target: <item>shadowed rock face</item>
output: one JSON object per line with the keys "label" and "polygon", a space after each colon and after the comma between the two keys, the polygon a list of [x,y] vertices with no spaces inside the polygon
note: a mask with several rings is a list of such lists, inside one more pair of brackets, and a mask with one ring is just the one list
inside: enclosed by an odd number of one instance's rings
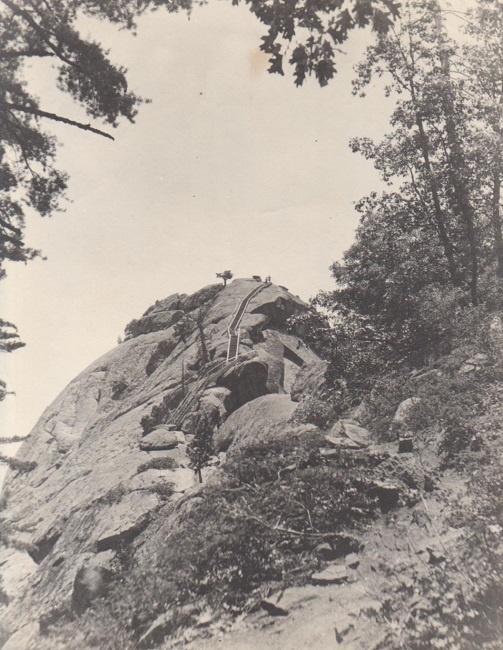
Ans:
{"label": "shadowed rock face", "polygon": [[289,395],[266,395],[249,402],[240,409],[232,413],[215,435],[215,444],[219,450],[227,450],[232,443],[232,447],[243,447],[258,442],[262,443],[283,433],[297,405],[289,399]]}
{"label": "shadowed rock face", "polygon": [[[97,360],[75,378],[45,411],[20,451],[19,459],[38,463],[32,472],[8,475],[5,488],[10,494],[6,515],[18,540],[26,543],[30,553],[10,550],[0,557],[12,601],[3,612],[2,626],[12,634],[25,628],[27,634],[37,634],[33,622],[49,610],[70,605],[81,597],[73,591],[82,587],[83,575],[92,582],[107,571],[90,567],[100,566],[96,558],[112,556],[121,544],[136,544],[168,501],[178,498],[193,482],[194,473],[188,466],[187,448],[201,416],[217,431],[232,412],[233,424],[229,419],[230,438],[238,440],[240,423],[246,421],[246,407],[259,423],[262,406],[272,422],[284,423],[294,409],[288,394],[297,372],[320,364],[318,357],[297,338],[282,330],[288,317],[307,308],[304,302],[276,285],[267,286],[252,299],[241,322],[241,357],[231,365],[226,363],[228,321],[240,301],[257,285],[253,280],[235,280],[226,287],[210,285],[190,296],[176,294],[158,302],[128,328],[127,340]],[[30,569],[17,586],[9,582],[9,563],[19,562],[20,552]],[[239,444],[249,443],[254,427],[249,428]]]}

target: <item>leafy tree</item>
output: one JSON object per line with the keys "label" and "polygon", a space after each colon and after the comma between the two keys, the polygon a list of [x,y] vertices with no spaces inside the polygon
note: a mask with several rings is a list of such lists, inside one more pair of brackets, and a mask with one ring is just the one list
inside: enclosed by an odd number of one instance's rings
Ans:
{"label": "leafy tree", "polygon": [[351,147],[373,161],[385,182],[399,186],[400,193],[414,211],[420,210],[423,215],[421,227],[425,235],[440,243],[452,286],[467,288],[473,305],[479,303],[479,277],[495,263],[498,276],[503,277],[503,240],[500,210],[502,145],[501,128],[503,117],[503,88],[501,78],[503,22],[501,5],[493,0],[478,0],[476,8],[464,16],[468,43],[462,47],[446,35],[444,16],[438,0],[426,2],[409,2],[403,7],[401,23],[377,39],[377,43],[369,48],[365,60],[358,68],[355,93],[365,94],[365,88],[375,76],[385,76],[389,81],[385,91],[398,97],[391,120],[393,131],[379,144],[366,139],[354,139]]}
{"label": "leafy tree", "polygon": [[399,193],[385,193],[381,196],[370,197],[358,204],[358,209],[363,212],[362,219],[356,233],[356,241],[344,255],[342,262],[335,262],[330,269],[339,287],[334,293],[323,294],[317,298],[322,305],[330,308],[333,299],[346,320],[356,313],[361,324],[367,324],[398,338],[413,324],[418,306],[420,292],[431,285],[446,285],[450,279],[444,260],[442,247],[433,227],[424,226],[421,205],[406,199]]}
{"label": "leafy tree", "polygon": [[451,282],[455,286],[469,284],[473,304],[479,300],[477,291],[479,255],[473,199],[477,186],[474,161],[467,150],[471,114],[464,95],[464,81],[451,78],[450,61],[457,49],[445,36],[438,2],[434,0],[426,3],[408,2],[404,10],[402,20],[398,28],[379,38],[377,43],[369,48],[365,60],[358,68],[358,75],[354,85],[355,92],[364,95],[366,87],[375,75],[385,75],[390,82],[386,89],[387,94],[395,93],[398,100],[390,121],[394,129],[379,145],[368,139],[354,139],[351,147],[373,161],[384,181],[390,184],[400,182],[400,194],[406,200],[420,207],[423,215],[422,226],[425,232],[435,230],[435,239],[440,242]]}
{"label": "leafy tree", "polygon": [[[491,274],[498,273],[503,259],[500,210],[503,110],[501,66],[503,62],[503,8],[494,0],[480,0],[475,10],[465,16],[469,41],[464,47],[448,39],[438,1],[406,3],[401,12],[401,21],[369,47],[364,61],[358,66],[353,92],[363,95],[375,76],[386,79],[386,93],[397,98],[391,118],[391,131],[378,144],[367,138],[355,138],[350,145],[372,162],[390,188],[381,194],[373,193],[356,204],[362,218],[352,247],[331,268],[338,289],[318,295],[316,302],[330,314],[336,313],[344,332],[349,334],[349,345],[340,346],[341,333],[335,328],[336,348],[331,343],[329,357],[335,378],[345,377],[346,385],[357,380],[358,367],[347,359],[369,355],[367,363],[378,371],[379,361],[422,362],[425,356],[438,353],[465,308],[492,294]],[[375,344],[369,339],[366,349],[357,327],[374,330]]]}
{"label": "leafy tree", "polygon": [[228,280],[232,279],[233,275],[233,274],[230,270],[226,270],[226,271],[220,273],[216,273],[216,277],[219,278],[223,279],[224,285],[225,287],[226,285]]}
{"label": "leafy tree", "polygon": [[503,241],[500,204],[503,173],[503,79],[501,73],[501,67],[503,59],[503,7],[495,0],[480,0],[470,14],[465,30],[471,40],[464,45],[460,62],[461,72],[468,81],[470,95],[477,100],[472,102],[473,117],[475,126],[472,138],[474,147],[478,147],[481,153],[479,157],[481,208],[489,217],[492,240],[491,246],[496,264],[497,276],[503,278]]}

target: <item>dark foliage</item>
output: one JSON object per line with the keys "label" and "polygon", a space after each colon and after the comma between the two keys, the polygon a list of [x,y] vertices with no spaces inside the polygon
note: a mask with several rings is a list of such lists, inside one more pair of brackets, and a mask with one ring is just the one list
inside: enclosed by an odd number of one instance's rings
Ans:
{"label": "dark foliage", "polygon": [[172,458],[168,457],[158,457],[156,458],[152,458],[138,467],[138,474],[146,471],[150,469],[163,470],[171,470],[175,469],[179,466],[176,460]]}

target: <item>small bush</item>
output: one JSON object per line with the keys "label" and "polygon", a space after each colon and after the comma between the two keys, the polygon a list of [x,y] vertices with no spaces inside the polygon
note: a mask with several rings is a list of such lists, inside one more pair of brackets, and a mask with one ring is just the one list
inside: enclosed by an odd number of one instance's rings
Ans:
{"label": "small bush", "polygon": [[162,500],[169,500],[174,493],[175,484],[170,482],[163,483],[157,484],[151,487],[149,491],[158,495]]}
{"label": "small bush", "polygon": [[21,473],[25,473],[33,471],[37,466],[37,462],[33,461],[26,461],[18,459],[15,457],[11,457],[0,454],[0,463],[6,464],[13,471]]}
{"label": "small bush", "polygon": [[412,409],[409,420],[411,428],[418,433],[431,431],[438,432],[441,436],[439,451],[443,454],[445,463],[452,464],[463,450],[469,449],[473,451],[479,450],[483,441],[477,430],[477,418],[484,414],[485,410],[484,398],[486,389],[485,383],[480,381],[480,377],[455,373],[451,376],[439,375],[433,375],[428,382],[418,387],[417,396],[421,399]]}
{"label": "small bush", "polygon": [[139,325],[140,321],[137,319],[133,319],[126,325],[124,333],[125,335],[124,340],[126,341],[140,334],[140,330]]}
{"label": "small bush", "polygon": [[311,396],[302,401],[296,409],[292,420],[296,423],[314,424],[322,429],[327,429],[333,424],[341,412],[334,404],[329,401]]}
{"label": "small bush", "polygon": [[120,483],[110,490],[101,498],[101,502],[108,505],[111,505],[119,502],[122,498],[128,491],[124,485]]}
{"label": "small bush", "polygon": [[122,377],[121,379],[115,380],[112,384],[112,392],[111,396],[113,400],[117,400],[121,398],[128,387],[128,383]]}
{"label": "small bush", "polygon": [[168,457],[158,457],[156,458],[152,458],[138,467],[137,473],[139,474],[146,471],[150,469],[163,470],[173,470],[179,467],[178,463],[175,459]]}

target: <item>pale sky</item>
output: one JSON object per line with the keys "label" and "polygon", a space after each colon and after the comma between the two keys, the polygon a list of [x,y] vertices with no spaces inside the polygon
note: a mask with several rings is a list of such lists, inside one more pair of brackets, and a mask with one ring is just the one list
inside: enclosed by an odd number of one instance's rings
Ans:
{"label": "pale sky", "polygon": [[[70,172],[68,211],[49,220],[35,217],[28,223],[27,242],[43,250],[49,260],[8,266],[8,279],[2,282],[2,317],[17,324],[27,347],[4,357],[1,375],[16,394],[0,404],[1,435],[27,434],[43,411],[71,379],[95,359],[113,347],[129,321],[140,316],[150,304],[173,293],[188,293],[215,281],[215,272],[230,268],[237,277],[268,275],[305,299],[333,286],[328,267],[351,244],[357,219],[352,203],[380,185],[371,163],[350,152],[347,141],[355,135],[379,138],[386,130],[389,107],[377,89],[364,100],[351,97],[352,68],[361,55],[367,34],[356,32],[339,61],[339,73],[328,87],[320,89],[314,80],[297,89],[290,76],[269,75],[259,45],[264,29],[245,7],[232,7],[230,2],[214,0],[188,17],[160,12],[140,20],[137,38],[103,24],[88,23],[93,35],[110,47],[112,59],[128,67],[130,87],[153,102],[141,108],[135,126],[124,123],[114,131],[115,143],[63,125],[46,124],[62,142],[58,166]],[[69,99],[55,91],[50,69],[37,67],[31,75],[31,85],[42,99],[41,108],[79,119],[84,116]]]}

